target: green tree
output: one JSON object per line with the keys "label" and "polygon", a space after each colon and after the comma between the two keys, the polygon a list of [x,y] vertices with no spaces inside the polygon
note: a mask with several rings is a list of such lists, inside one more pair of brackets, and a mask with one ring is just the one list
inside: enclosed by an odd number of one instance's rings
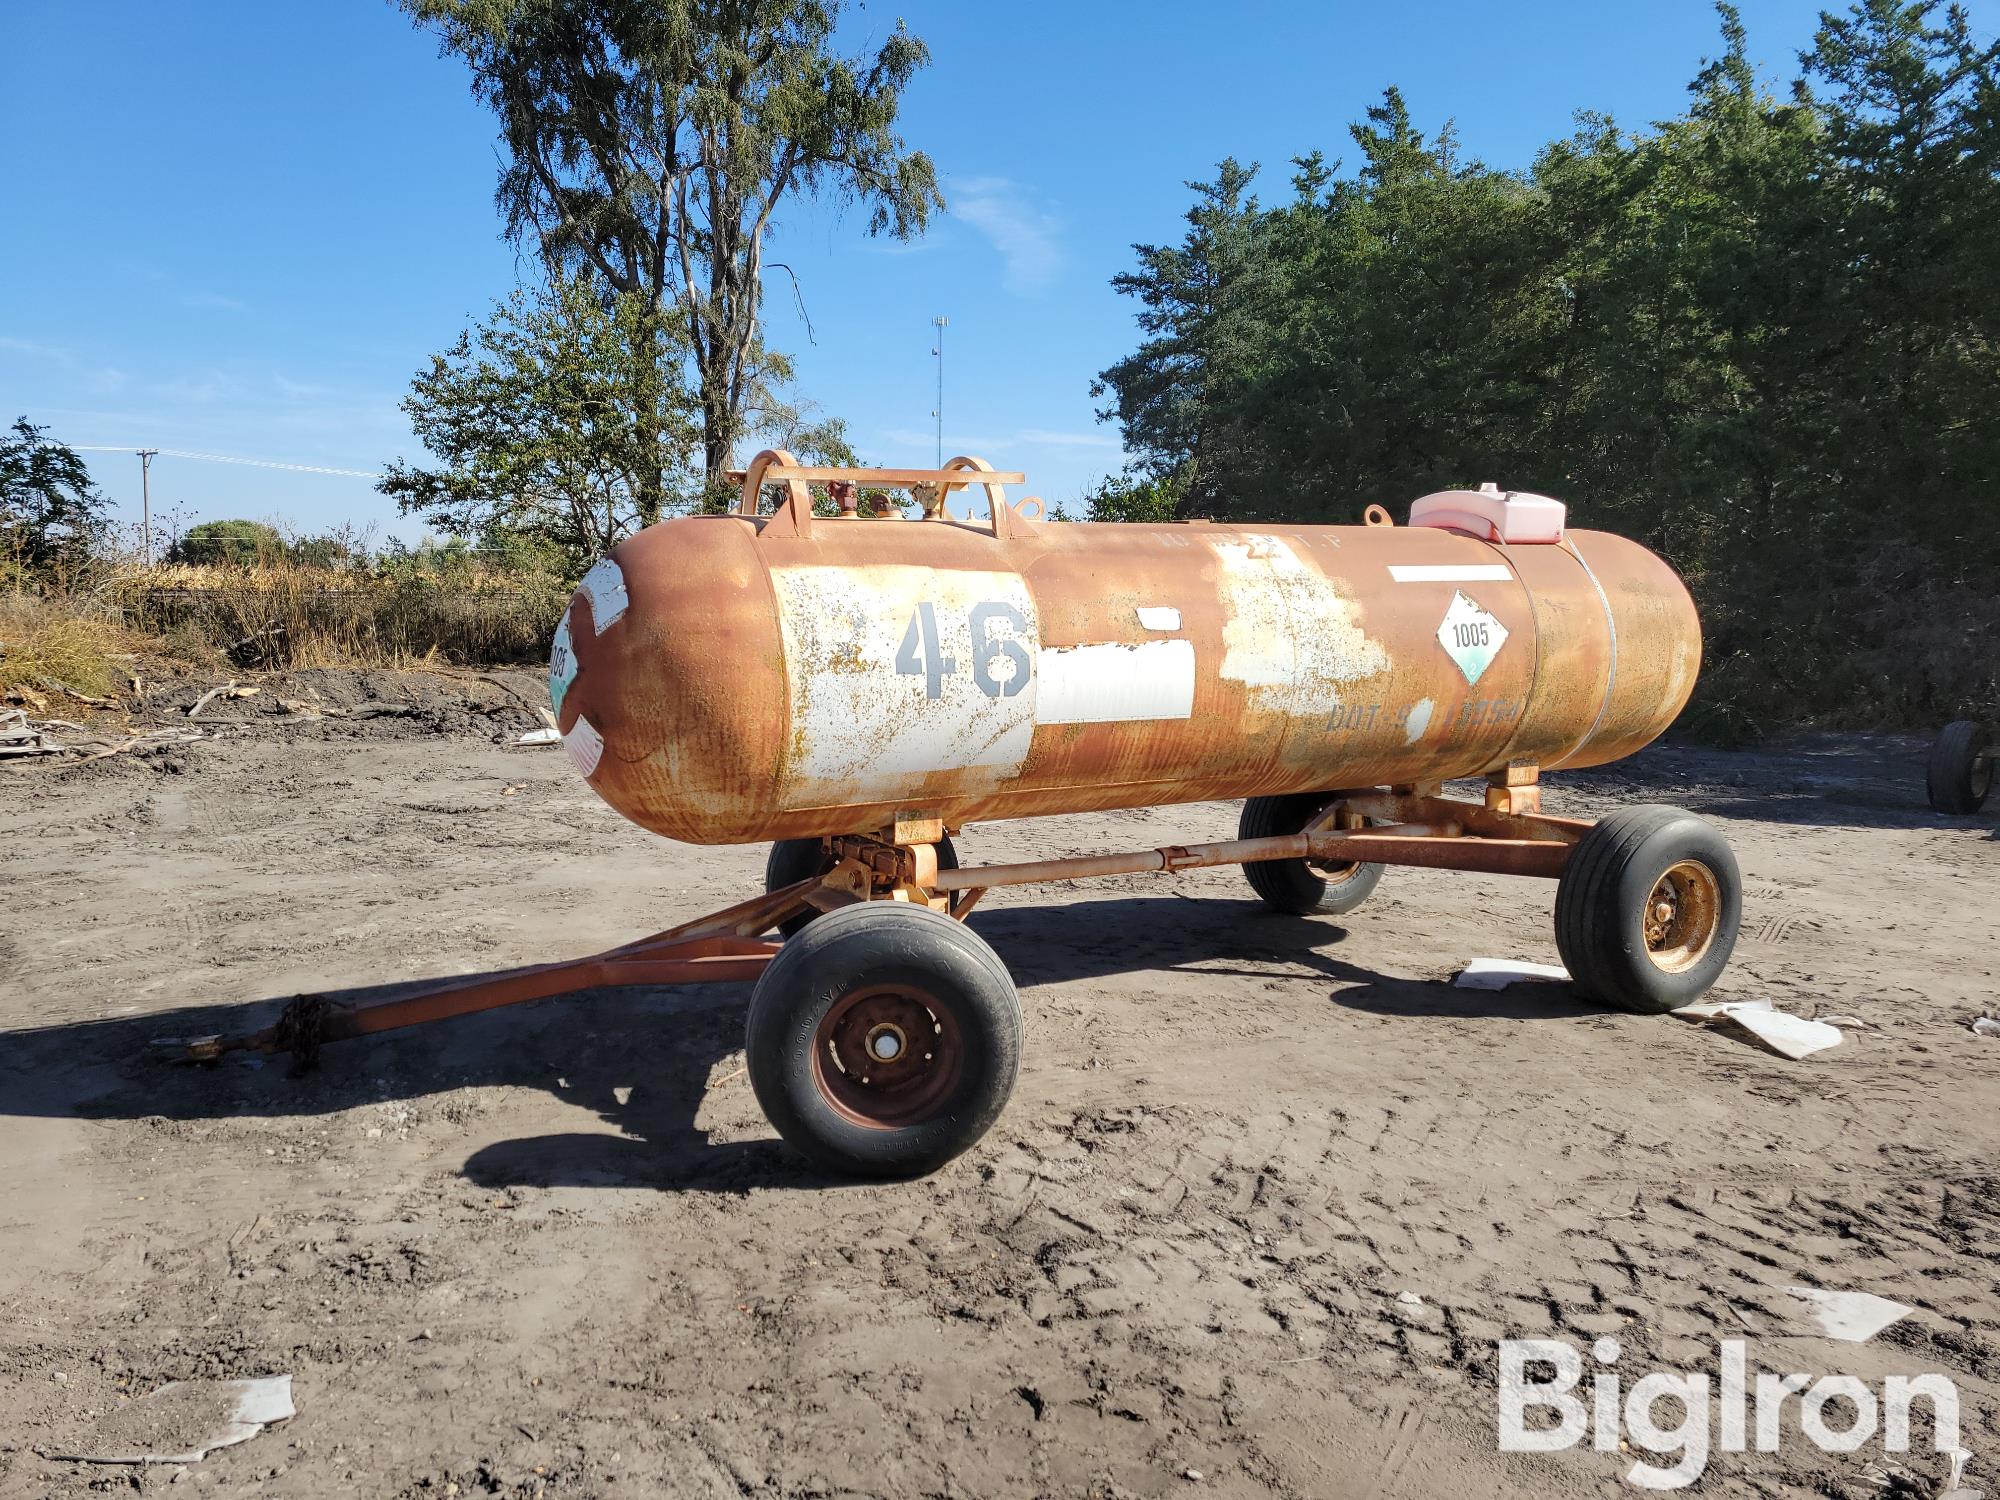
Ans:
{"label": "green tree", "polygon": [[17,580],[56,567],[72,567],[100,541],[106,528],[106,500],[92,485],[86,464],[73,450],[44,436],[48,428],[36,426],[24,415],[0,435],[0,557],[4,557]]}
{"label": "green tree", "polygon": [[[558,548],[578,572],[634,528],[657,520],[665,503],[692,504],[697,486],[685,463],[696,436],[694,399],[677,378],[680,367],[673,352],[685,346],[679,311],[654,312],[642,298],[618,294],[607,301],[592,284],[579,279],[561,281],[540,294],[517,292],[416,377],[402,405],[419,440],[439,461],[434,467],[397,458],[376,488],[446,533],[499,545],[512,536],[534,537]],[[651,406],[636,412],[632,396],[649,391]]]}
{"label": "green tree", "polygon": [[[782,203],[797,194],[861,204],[871,233],[917,234],[941,202],[930,158],[907,149],[894,129],[904,87],[930,54],[900,23],[871,57],[840,58],[830,49],[839,0],[427,0],[401,0],[406,10],[472,67],[475,93],[499,114],[506,153],[498,194],[511,237],[532,247],[556,274],[589,273],[602,287],[657,316],[681,308],[701,414],[704,469],[711,484],[726,470],[764,361],[760,318],[766,242]],[[638,424],[648,424],[659,397],[641,388],[634,401]],[[643,491],[641,512],[658,513],[661,495]]]}
{"label": "green tree", "polygon": [[[1996,707],[1987,652],[2000,567],[1992,478],[2000,464],[2000,44],[1975,39],[1962,9],[1934,0],[1857,0],[1823,19],[1789,96],[1777,96],[1754,72],[1740,15],[1719,4],[1721,46],[1691,82],[1686,109],[1637,133],[1588,112],[1521,173],[1463,160],[1449,128],[1423,135],[1394,89],[1352,129],[1353,170],[1311,152],[1296,159],[1291,200],[1266,207],[1248,196],[1249,172],[1230,161],[1196,195],[1181,244],[1136,247],[1137,265],[1113,284],[1137,300],[1138,348],[1096,383],[1144,478],[1173,481],[1178,513],[1283,520],[1349,520],[1367,500],[1398,508],[1426,490],[1490,479],[1566,499],[1573,523],[1619,529],[1667,553],[1703,604],[1710,660],[1703,690],[1738,725],[1803,713],[1852,718]],[[1128,513],[1132,479],[1106,486],[1099,513]]]}
{"label": "green tree", "polygon": [[[1165,523],[1180,519],[1181,482],[1172,478],[1157,478],[1130,471],[1104,479],[1096,489],[1084,496],[1092,521]],[[1058,514],[1057,519],[1068,518]]]}
{"label": "green tree", "polygon": [[1978,43],[1963,8],[1930,0],[1861,0],[1843,15],[1824,14],[1796,93],[1824,131],[1825,178],[1840,207],[1838,237],[1827,237],[1833,276],[1825,316],[1842,331],[1826,365],[1839,471],[1856,492],[1895,496],[1926,540],[1946,543],[1977,536],[1994,555],[1991,489],[2000,461],[2000,422],[1995,415],[2000,376],[2000,42]]}
{"label": "green tree", "polygon": [[289,548],[278,531],[272,525],[244,519],[224,519],[197,524],[179,537],[168,552],[168,562],[196,565],[245,567],[278,562],[289,557]]}
{"label": "green tree", "polygon": [[1225,456],[1214,453],[1209,387],[1227,379],[1232,354],[1263,342],[1257,332],[1244,328],[1246,307],[1242,282],[1261,258],[1256,241],[1261,221],[1257,199],[1247,194],[1258,168],[1228,159],[1219,164],[1214,181],[1186,183],[1196,200],[1186,215],[1189,230],[1179,245],[1134,245],[1139,269],[1114,275],[1112,287],[1140,303],[1135,319],[1146,338],[1138,350],[1102,372],[1092,385],[1092,395],[1112,397],[1099,418],[1118,421],[1139,471],[1156,479],[1178,477],[1187,487],[1199,484],[1205,459],[1226,468]]}

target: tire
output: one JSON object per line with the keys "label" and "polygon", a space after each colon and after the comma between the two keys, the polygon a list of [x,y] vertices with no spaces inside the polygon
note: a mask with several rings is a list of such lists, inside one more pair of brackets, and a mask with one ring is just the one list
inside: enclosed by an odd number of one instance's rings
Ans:
{"label": "tire", "polygon": [[[814,1163],[840,1175],[905,1179],[934,1171],[978,1142],[1002,1112],[1017,1079],[1023,1029],[1019,999],[1010,975],[991,947],[957,920],[925,907],[885,901],[845,907],[824,915],[782,946],[752,991],[746,1031],[747,1070],[759,1103],[784,1140]],[[901,1046],[902,1057],[877,1064],[881,1046]],[[902,1074],[885,1082],[880,1072],[901,1066]],[[930,1043],[919,1057],[915,1039]]]}
{"label": "tire", "polygon": [[1990,750],[1990,736],[1985,726],[1974,721],[1962,720],[1948,724],[1934,742],[1927,767],[1926,786],[1929,805],[1941,814],[1968,815],[1979,812],[1987,800],[1992,784],[1992,766],[1985,758]]}
{"label": "tire", "polygon": [[[1629,1012],[1658,1015],[1695,1002],[1715,984],[1733,951],[1741,916],[1741,876],[1731,848],[1713,826],[1679,808],[1641,805],[1612,813],[1590,828],[1578,842],[1559,881],[1555,905],[1555,940],[1577,990]],[[1671,916],[1661,916],[1660,905],[1671,908]]]}
{"label": "tire", "polygon": [[[781,840],[772,844],[767,860],[764,889],[769,893],[832,868],[825,841],[817,838]],[[809,908],[787,918],[777,926],[785,937],[791,937],[821,914],[815,909]],[[948,835],[941,838],[936,846],[938,868],[956,870],[959,866],[954,845]]]}
{"label": "tire", "polygon": [[[1303,859],[1250,862],[1242,867],[1248,883],[1266,905],[1278,911],[1300,915],[1340,915],[1353,911],[1370,896],[1382,878],[1384,865],[1358,863],[1331,870]],[[1298,832],[1341,794],[1328,792],[1252,798],[1245,802],[1239,822],[1238,838],[1245,839],[1286,836]]]}

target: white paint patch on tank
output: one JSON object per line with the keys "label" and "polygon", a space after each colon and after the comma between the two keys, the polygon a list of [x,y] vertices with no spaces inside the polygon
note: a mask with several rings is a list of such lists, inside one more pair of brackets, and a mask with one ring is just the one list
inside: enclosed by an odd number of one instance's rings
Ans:
{"label": "white paint patch on tank", "polygon": [[1393,581],[1400,583],[1415,582],[1454,582],[1509,581],[1515,576],[1505,564],[1436,564],[1402,565],[1390,564],[1388,570]]}
{"label": "white paint patch on tank", "polygon": [[1139,606],[1136,611],[1139,622],[1143,628],[1155,631],[1179,631],[1182,627],[1181,611],[1177,607],[1165,606]]}
{"label": "white paint patch on tank", "polygon": [[1368,637],[1356,623],[1357,608],[1322,571],[1296,554],[1287,541],[1274,535],[1254,534],[1211,543],[1219,560],[1218,585],[1226,617],[1221,677],[1245,684],[1255,708],[1321,723],[1341,704],[1345,687],[1387,670],[1389,657],[1379,642]]}
{"label": "white paint patch on tank", "polygon": [[1414,744],[1423,737],[1429,726],[1435,707],[1434,701],[1429,698],[1424,698],[1411,707],[1405,719],[1406,744]]}
{"label": "white paint patch on tank", "polygon": [[1138,645],[1102,644],[1042,649],[1037,660],[1035,723],[1056,724],[1181,720],[1191,717],[1195,683],[1195,655],[1192,643],[1184,639],[1146,642]]}
{"label": "white paint patch on tank", "polygon": [[773,568],[789,693],[790,722],[785,799],[801,806],[896,801],[917,793],[925,776],[938,771],[991,771],[984,783],[994,788],[1017,774],[1030,749],[1035,720],[1038,625],[1032,598],[1019,574],[883,565],[863,568],[816,566]]}
{"label": "white paint patch on tank", "polygon": [[570,634],[570,612],[566,610],[553,636],[549,672],[549,689],[554,713],[559,717],[567,690],[577,675],[577,665]]}
{"label": "white paint patch on tank", "polygon": [[620,566],[608,556],[600,560],[583,577],[578,590],[590,599],[594,632],[600,635],[626,611],[629,603],[625,579]]}
{"label": "white paint patch on tank", "polygon": [[563,739],[565,750],[581,774],[587,779],[594,773],[600,763],[604,747],[602,736],[586,718],[580,715]]}

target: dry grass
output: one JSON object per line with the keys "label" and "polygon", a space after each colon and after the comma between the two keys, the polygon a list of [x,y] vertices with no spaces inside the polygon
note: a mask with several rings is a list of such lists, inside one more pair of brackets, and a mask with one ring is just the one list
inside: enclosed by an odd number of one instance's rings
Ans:
{"label": "dry grass", "polygon": [[394,665],[425,658],[480,665],[540,660],[569,595],[568,587],[555,578],[467,573],[446,578],[420,573],[386,577],[281,564],[250,569],[171,566],[127,572],[114,579],[104,592],[131,626],[154,636],[201,640],[230,655],[238,664],[278,667],[337,665]]}
{"label": "dry grass", "polygon": [[115,656],[133,651],[134,644],[117,622],[83,602],[42,600],[29,596],[0,596],[0,692],[24,688],[43,692],[68,690],[94,697],[109,696],[124,684]]}
{"label": "dry grass", "polygon": [[415,571],[391,577],[280,564],[252,569],[181,566],[118,569],[96,577],[88,591],[66,596],[0,595],[0,693],[24,687],[47,693],[50,683],[90,696],[110,696],[126,682],[122,656],[167,657],[201,669],[405,665],[422,660],[481,666],[542,661],[570,590],[553,577],[483,574],[469,569],[449,578]]}

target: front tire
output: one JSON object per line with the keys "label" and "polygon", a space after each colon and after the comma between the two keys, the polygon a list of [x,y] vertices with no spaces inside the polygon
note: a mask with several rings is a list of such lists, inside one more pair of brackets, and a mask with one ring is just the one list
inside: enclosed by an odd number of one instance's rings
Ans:
{"label": "front tire", "polygon": [[[1360,863],[1330,867],[1299,859],[1249,862],[1242,867],[1250,887],[1270,908],[1295,915],[1340,915],[1353,911],[1372,894],[1384,874],[1382,864]],[[1248,799],[1243,807],[1237,835],[1241,839],[1280,837],[1296,833],[1339,797],[1339,793],[1309,793]]]}
{"label": "front tire", "polygon": [[[826,873],[834,864],[825,839],[804,838],[778,841],[772,844],[767,860],[764,889],[769,893],[808,878]],[[788,917],[777,925],[780,933],[787,937],[795,934],[820,915],[817,909],[809,907]],[[956,870],[959,866],[955,847],[947,834],[935,846],[939,870]]]}
{"label": "front tire", "polygon": [[875,901],[826,913],[781,947],[752,991],[746,1031],[747,1071],[765,1115],[789,1144],[818,1165],[843,1175],[902,1179],[932,1172],[979,1141],[1002,1112],[1017,1078],[1023,1028],[1017,989],[996,953],[962,923],[923,906]]}
{"label": "front tire", "polygon": [[1962,720],[1949,723],[1934,742],[1927,767],[1926,786],[1929,804],[1937,812],[1956,815],[1970,815],[1981,811],[1991,790],[1990,734],[1984,726],[1974,721]]}
{"label": "front tire", "polygon": [[1657,805],[1620,809],[1597,822],[1578,842],[1559,881],[1555,907],[1556,944],[1574,984],[1581,992],[1633,1013],[1660,1014],[1693,1003],[1714,985],[1732,953],[1741,917],[1741,877],[1734,855],[1716,828],[1684,810]]}

